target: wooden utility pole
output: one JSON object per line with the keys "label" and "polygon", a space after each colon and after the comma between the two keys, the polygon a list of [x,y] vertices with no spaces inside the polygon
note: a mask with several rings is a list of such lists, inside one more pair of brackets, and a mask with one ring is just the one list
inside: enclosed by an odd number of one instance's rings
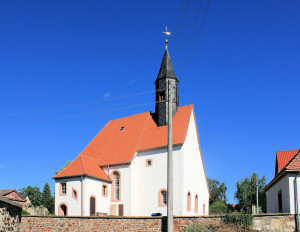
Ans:
{"label": "wooden utility pole", "polygon": [[256,176],[256,211],[257,215],[259,212],[259,208],[257,207],[259,207],[258,200],[258,173]]}
{"label": "wooden utility pole", "polygon": [[172,143],[173,145],[172,138],[172,100],[171,87],[171,83],[168,79],[168,130],[168,154],[167,161],[168,165],[167,170],[167,231],[169,232],[173,232],[173,160]]}

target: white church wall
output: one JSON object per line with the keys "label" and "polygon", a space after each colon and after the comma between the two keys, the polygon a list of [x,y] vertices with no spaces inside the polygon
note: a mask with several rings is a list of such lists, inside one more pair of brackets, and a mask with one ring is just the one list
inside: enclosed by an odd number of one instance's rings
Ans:
{"label": "white church wall", "polygon": [[[189,124],[186,140],[183,146],[183,163],[182,161],[183,168],[184,178],[183,197],[184,195],[183,204],[183,215],[208,215],[209,211],[209,192],[203,164],[198,143],[198,138],[194,115],[192,111]],[[190,191],[191,197],[191,209],[189,212],[187,209],[187,197],[188,191]],[[196,193],[198,197],[198,213],[195,213],[195,197]],[[205,208],[205,210],[202,209]]]}
{"label": "white church wall", "polygon": [[[132,182],[132,216],[138,215],[139,216],[151,216],[152,213],[162,213],[165,217],[167,213],[167,206],[159,206],[159,191],[163,189],[167,189],[167,149],[160,149],[145,152],[141,152],[137,154],[132,162],[131,170]],[[174,147],[173,151],[174,167],[174,191],[174,214],[176,215],[180,215],[180,193],[176,190],[180,189],[180,185],[181,183],[179,179],[178,167],[180,152],[181,147]],[[146,160],[152,160],[152,166],[146,166]]]}
{"label": "white church wall", "polygon": [[266,193],[267,199],[267,213],[279,213],[278,198],[278,192],[281,191],[282,195],[282,212],[285,213],[294,213],[294,209],[293,212],[290,212],[290,195],[291,193],[293,197],[293,185],[292,185],[290,190],[290,184],[289,175],[286,175],[269,189]]}
{"label": "white church wall", "polygon": [[[67,212],[68,216],[76,216],[81,215],[81,200],[80,202],[81,196],[81,179],[79,178],[71,178],[67,179],[60,179],[56,180],[55,185],[55,214],[58,215],[58,209],[60,205],[61,204],[65,204],[67,207]],[[66,188],[66,195],[60,195],[60,184],[62,183],[67,183]],[[72,191],[73,187],[76,190],[78,195],[77,200],[76,199],[72,197]]]}
{"label": "white church wall", "polygon": [[[123,204],[124,215],[122,216],[130,216],[130,172],[129,165],[123,165],[119,166],[114,166],[109,168],[109,175],[111,176],[114,171],[118,171],[120,174],[120,200],[118,201],[112,201],[110,203],[111,205],[115,205],[117,215],[119,215],[118,208],[120,204]],[[110,191],[108,192],[110,193],[109,198],[111,200],[111,184],[109,187]]]}
{"label": "white church wall", "polygon": [[[84,182],[83,187],[84,191],[83,195],[84,197],[83,201],[84,209],[84,216],[90,216],[90,196],[94,196],[96,200],[96,212],[109,214],[110,208],[110,187],[109,189],[110,184],[107,182],[88,177],[84,177]],[[107,197],[103,196],[102,195],[102,185],[105,184],[108,186],[107,192],[108,191]]]}

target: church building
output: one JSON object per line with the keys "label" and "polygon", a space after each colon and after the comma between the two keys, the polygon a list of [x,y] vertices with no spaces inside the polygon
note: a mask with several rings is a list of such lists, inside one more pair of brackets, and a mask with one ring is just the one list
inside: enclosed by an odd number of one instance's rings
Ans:
{"label": "church building", "polygon": [[209,190],[199,140],[193,105],[179,106],[178,79],[175,74],[168,50],[166,39],[165,52],[155,84],[155,113],[147,112],[109,121],[104,127],[79,155],[75,160],[55,176],[55,215],[76,216],[111,215],[122,216],[150,216],[154,213],[161,213],[163,217],[167,215],[167,156],[168,134],[168,107],[167,96],[171,96],[172,100],[173,120],[173,199],[174,215],[178,216],[197,215],[209,215]]}

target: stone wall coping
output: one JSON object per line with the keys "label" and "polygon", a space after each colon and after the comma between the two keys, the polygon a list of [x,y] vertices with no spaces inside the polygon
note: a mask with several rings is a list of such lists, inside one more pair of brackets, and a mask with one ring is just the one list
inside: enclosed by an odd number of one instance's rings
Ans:
{"label": "stone wall coping", "polygon": [[20,204],[16,203],[13,201],[5,197],[1,196],[0,197],[0,201],[5,202],[5,203],[13,205],[22,209],[22,206]]}
{"label": "stone wall coping", "polygon": [[[47,216],[39,215],[22,215],[22,217],[28,217],[51,218],[64,218],[68,219],[72,218],[77,219],[159,219],[166,218],[166,216],[118,216],[60,216],[50,215],[52,216],[46,215]],[[223,216],[221,215],[208,215],[204,216],[173,216],[174,219],[184,219],[203,218],[220,218]],[[277,216],[283,216],[281,217],[288,216],[294,216],[294,214],[284,213],[274,213],[270,214],[255,214],[251,215],[254,217],[258,217]]]}
{"label": "stone wall coping", "polygon": [[295,214],[285,213],[268,213],[266,214],[252,214],[253,217],[259,217],[274,216],[283,216],[281,217],[288,216],[295,216]]}

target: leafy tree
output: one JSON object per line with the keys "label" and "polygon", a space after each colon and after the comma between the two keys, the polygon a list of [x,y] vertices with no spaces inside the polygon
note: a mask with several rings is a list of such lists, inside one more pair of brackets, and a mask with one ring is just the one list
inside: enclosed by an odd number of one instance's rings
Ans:
{"label": "leafy tree", "polygon": [[226,214],[228,210],[227,207],[226,203],[223,201],[218,201],[214,202],[211,206],[210,204],[210,214],[214,215],[219,214]]}
{"label": "leafy tree", "polygon": [[226,203],[226,193],[227,187],[226,187],[224,182],[220,183],[220,182],[214,179],[210,178],[208,179],[208,183],[210,191],[210,205],[214,203],[220,201],[224,201],[222,202]]}
{"label": "leafy tree", "polygon": [[235,193],[235,197],[239,202],[239,204],[243,210],[244,211],[250,211],[252,205],[256,205],[256,181],[258,177],[258,190],[259,202],[259,206],[262,207],[263,211],[265,211],[266,204],[265,203],[265,194],[263,191],[266,185],[266,181],[265,176],[262,176],[260,180],[255,172],[249,177],[247,177],[237,182],[236,185],[237,189]]}
{"label": "leafy tree", "polygon": [[40,188],[36,187],[37,186],[33,187],[29,185],[28,187],[25,187],[19,190],[19,192],[23,194],[28,195],[29,198],[31,202],[34,206],[37,206],[41,205],[42,199],[42,193],[40,192]]}
{"label": "leafy tree", "polygon": [[54,199],[52,195],[51,194],[51,189],[49,183],[47,182],[44,187],[42,194],[42,205],[48,209],[49,213],[54,213]]}
{"label": "leafy tree", "polygon": [[55,170],[55,174],[58,174],[60,172],[69,165],[72,161],[71,162],[70,160],[66,162],[65,166],[60,169],[59,171]]}

